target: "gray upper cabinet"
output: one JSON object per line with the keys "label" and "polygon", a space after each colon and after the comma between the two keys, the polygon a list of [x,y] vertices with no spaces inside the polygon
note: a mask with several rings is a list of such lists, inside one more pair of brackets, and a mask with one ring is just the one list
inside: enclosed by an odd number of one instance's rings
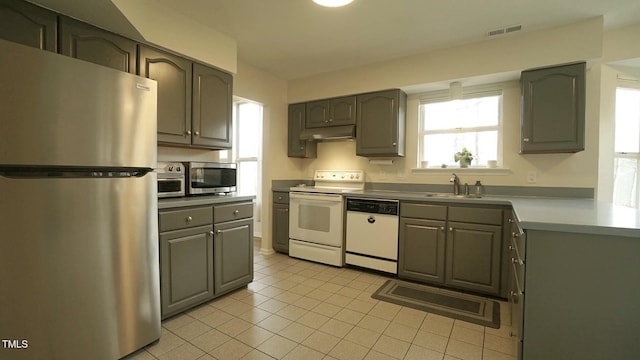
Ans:
{"label": "gray upper cabinet", "polygon": [[288,157],[313,158],[317,157],[317,143],[308,141],[300,140],[299,136],[305,125],[306,107],[304,103],[300,103],[298,104],[291,104],[288,108]]}
{"label": "gray upper cabinet", "polygon": [[524,71],[521,78],[522,90],[522,122],[521,153],[551,153],[576,152],[584,150],[585,124],[585,62],[574,64]]}
{"label": "gray upper cabinet", "polygon": [[351,125],[356,123],[356,95],[309,102],[306,105],[306,111],[305,128],[313,128],[329,126]]}
{"label": "gray upper cabinet", "polygon": [[192,63],[185,59],[142,45],[139,48],[139,75],[158,81],[157,120],[158,143],[191,145],[191,117]]}
{"label": "gray upper cabinet", "polygon": [[369,157],[382,156],[404,156],[405,150],[405,138],[406,104],[407,98],[405,93],[400,90],[396,89],[357,95],[356,124],[356,155]]}
{"label": "gray upper cabinet", "polygon": [[57,15],[45,9],[32,5],[25,1],[9,0],[0,0],[0,38],[25,45],[45,50],[57,52]]}
{"label": "gray upper cabinet", "polygon": [[232,144],[232,91],[233,79],[230,74],[199,64],[193,63],[193,120],[192,145],[218,148],[231,148]]}
{"label": "gray upper cabinet", "polygon": [[136,74],[137,48],[136,42],[78,21],[61,16],[59,29],[60,43],[60,53],[64,55],[101,65],[125,72]]}

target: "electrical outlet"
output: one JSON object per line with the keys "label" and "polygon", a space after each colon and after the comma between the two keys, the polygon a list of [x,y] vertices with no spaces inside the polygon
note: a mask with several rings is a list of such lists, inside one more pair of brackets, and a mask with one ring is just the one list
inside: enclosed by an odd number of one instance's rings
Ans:
{"label": "electrical outlet", "polygon": [[527,177],[527,182],[531,184],[533,184],[537,182],[537,175],[536,171],[529,171]]}

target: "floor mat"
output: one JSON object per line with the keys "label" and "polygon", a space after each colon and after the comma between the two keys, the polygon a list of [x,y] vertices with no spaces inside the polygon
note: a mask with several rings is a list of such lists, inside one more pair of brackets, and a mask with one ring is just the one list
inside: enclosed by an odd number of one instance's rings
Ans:
{"label": "floor mat", "polygon": [[370,297],[380,300],[416,309],[497,329],[500,325],[500,307],[498,302],[482,297],[434,287],[397,280],[388,280]]}

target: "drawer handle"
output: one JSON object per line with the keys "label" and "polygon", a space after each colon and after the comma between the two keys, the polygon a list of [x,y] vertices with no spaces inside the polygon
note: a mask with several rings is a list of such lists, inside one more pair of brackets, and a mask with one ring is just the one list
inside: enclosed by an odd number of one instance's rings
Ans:
{"label": "drawer handle", "polygon": [[239,210],[234,210],[233,213],[233,215],[238,215],[239,214]]}
{"label": "drawer handle", "polygon": [[187,222],[190,222],[194,219],[190,216],[188,216],[186,219]]}

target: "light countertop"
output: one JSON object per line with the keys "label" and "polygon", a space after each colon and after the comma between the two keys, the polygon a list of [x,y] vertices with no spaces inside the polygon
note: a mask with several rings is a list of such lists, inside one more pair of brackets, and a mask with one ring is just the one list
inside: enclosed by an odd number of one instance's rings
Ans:
{"label": "light countertop", "polygon": [[[393,199],[403,201],[414,201],[440,203],[448,205],[462,205],[466,204],[511,206],[523,229],[608,235],[640,238],[640,210],[620,206],[588,199],[499,196],[490,195],[479,198],[432,198],[425,196],[425,192],[413,192],[377,190],[364,190],[364,191],[345,193],[345,197],[354,197],[388,199]],[[274,188],[273,191],[289,191],[289,189],[280,188]]]}
{"label": "light countertop", "polygon": [[189,206],[210,205],[221,204],[234,202],[251,201],[255,199],[255,196],[240,196],[232,194],[231,195],[217,196],[195,196],[176,198],[170,198],[158,199],[158,210]]}

